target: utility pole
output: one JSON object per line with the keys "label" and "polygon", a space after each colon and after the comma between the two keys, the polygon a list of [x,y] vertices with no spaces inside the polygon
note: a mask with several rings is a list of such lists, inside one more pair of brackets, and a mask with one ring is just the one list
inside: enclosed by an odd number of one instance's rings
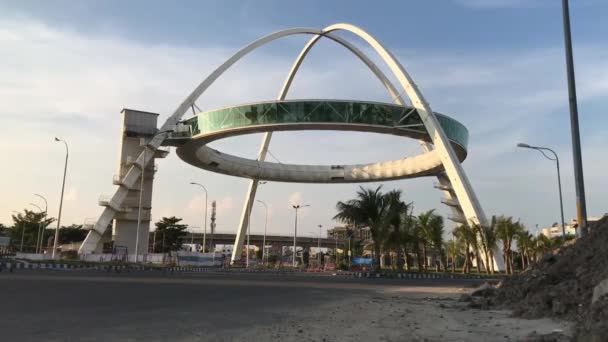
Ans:
{"label": "utility pole", "polygon": [[40,243],[40,245],[37,244],[36,249],[40,251],[41,254],[42,250],[42,247],[44,239],[44,232],[45,228],[44,224],[46,220],[47,217],[48,203],[45,197],[39,194],[34,195],[39,197],[44,200],[45,205],[44,214],[41,224],[41,232],[39,232],[40,238],[39,237]]}
{"label": "utility pole", "polygon": [[265,266],[265,260],[267,260],[266,243],[267,230],[268,220],[268,208],[267,204],[263,201],[259,200],[256,201],[260,203],[264,206],[265,210],[265,221],[264,230],[263,243],[263,247],[262,262]]}
{"label": "utility pole", "polygon": [[203,253],[205,253],[206,247],[206,241],[207,225],[207,221],[208,201],[208,192],[205,186],[199,183],[194,182],[190,182],[191,185],[195,185],[200,187],[204,190],[205,194],[204,213],[204,222],[203,243]]}
{"label": "utility pole", "polygon": [[52,255],[52,258],[55,259],[58,241],[58,237],[59,233],[61,217],[62,213],[62,209],[64,193],[68,162],[69,154],[69,149],[66,141],[55,137],[55,141],[59,142],[60,141],[64,143],[66,151],[64,170],[63,177],[61,195],[60,199],[59,212],[57,221],[57,225],[55,233],[54,240]]}
{"label": "utility pole", "polygon": [[587,223],[586,198],[585,197],[583,168],[582,161],[577,103],[573,57],[570,25],[569,4],[568,0],[562,0],[563,27],[564,31],[565,52],[567,71],[569,101],[572,141],[575,181],[576,197],[577,219],[579,227],[579,232],[580,236],[586,235]]}
{"label": "utility pole", "polygon": [[319,267],[321,264],[321,252],[320,245],[321,233],[322,225],[318,225],[319,230],[318,245],[318,253],[319,263]]}
{"label": "utility pole", "polygon": [[297,235],[298,215],[298,210],[301,208],[308,207],[311,205],[292,205],[292,206],[295,210],[295,220],[294,229],[293,250],[293,262],[292,266],[296,268],[296,257],[297,239]]}

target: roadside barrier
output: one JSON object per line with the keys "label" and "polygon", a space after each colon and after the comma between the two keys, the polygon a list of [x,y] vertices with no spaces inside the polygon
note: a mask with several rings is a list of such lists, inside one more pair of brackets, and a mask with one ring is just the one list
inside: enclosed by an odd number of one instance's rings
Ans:
{"label": "roadside barrier", "polygon": [[100,271],[121,273],[122,272],[149,272],[156,271],[165,274],[169,272],[172,274],[176,272],[199,273],[252,273],[281,275],[294,274],[305,274],[309,276],[333,276],[348,277],[364,279],[494,279],[507,277],[505,275],[499,274],[473,274],[451,273],[428,273],[406,272],[399,273],[336,271],[327,272],[317,268],[309,269],[278,268],[228,268],[185,266],[154,267],[142,265],[92,265],[76,264],[54,263],[29,263],[12,261],[0,263],[0,272],[5,271],[10,272],[21,270],[39,270]]}

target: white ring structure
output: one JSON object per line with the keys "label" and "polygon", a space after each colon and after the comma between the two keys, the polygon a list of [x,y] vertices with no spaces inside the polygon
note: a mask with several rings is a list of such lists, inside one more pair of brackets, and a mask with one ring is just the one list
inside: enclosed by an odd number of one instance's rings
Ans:
{"label": "white ring structure", "polygon": [[[269,35],[255,41],[241,49],[214,71],[202,82],[192,92],[173,113],[161,127],[160,131],[167,131],[173,129],[181,118],[207,88],[229,68],[248,53],[269,42],[284,37],[299,34],[308,34],[317,35],[306,45],[313,46],[318,36],[323,36],[335,31],[348,31],[363,39],[383,60],[396,78],[420,116],[432,140],[436,152],[439,156],[454,192],[459,201],[467,221],[471,223],[482,224],[487,224],[487,220],[479,202],[465,173],[430,107],[408,73],[393,55],[373,37],[365,31],[351,24],[342,23],[329,26],[321,30],[312,28],[297,28],[280,31]],[[93,251],[101,239],[101,235],[115,215],[116,210],[110,207],[106,207],[83,243],[79,252],[84,253]],[[111,200],[120,206],[125,200],[129,185],[133,185],[141,175],[141,170],[137,167],[131,167],[124,179],[123,184],[116,191]],[[148,144],[149,148],[158,149],[168,134],[159,134]],[[271,135],[266,133],[258,159],[264,160]],[[287,79],[279,97],[285,97],[285,93],[292,81],[293,76]],[[396,93],[395,88],[385,81],[386,77],[379,77],[391,93]],[[258,183],[252,180],[248,193],[254,195]],[[380,70],[362,59],[377,76],[382,75],[373,70]],[[143,152],[138,159],[144,165],[150,162],[144,158]],[[243,236],[239,233],[236,240],[242,241]],[[295,63],[292,71],[297,70],[299,63]],[[301,54],[305,56],[309,49],[304,49]],[[361,58],[362,53],[358,53],[348,48]],[[241,244],[237,242],[236,252]],[[401,102],[399,95],[394,96]],[[341,42],[332,36],[331,39]],[[341,44],[349,48],[349,44]]]}

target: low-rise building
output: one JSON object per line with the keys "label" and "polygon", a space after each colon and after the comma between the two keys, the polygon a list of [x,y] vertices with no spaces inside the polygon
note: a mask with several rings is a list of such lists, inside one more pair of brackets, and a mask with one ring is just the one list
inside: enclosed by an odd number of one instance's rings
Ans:
{"label": "low-rise building", "polygon": [[[561,224],[555,223],[550,227],[542,228],[541,233],[545,236],[549,238],[555,238],[562,237],[562,229]],[[577,219],[572,219],[565,224],[565,232],[566,236],[576,236],[577,232],[578,224]],[[596,217],[588,217],[588,225],[598,221],[604,217],[608,216],[608,212],[602,216]]]}

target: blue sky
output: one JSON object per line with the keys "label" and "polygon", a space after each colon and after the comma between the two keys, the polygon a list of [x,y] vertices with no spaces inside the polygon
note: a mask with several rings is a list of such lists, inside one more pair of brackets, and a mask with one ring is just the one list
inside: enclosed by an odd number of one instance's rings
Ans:
{"label": "blue sky", "polygon": [[[112,193],[111,177],[117,165],[120,109],[128,107],[161,113],[161,121],[211,71],[243,45],[270,32],[291,27],[320,27],[344,21],[362,27],[395,53],[414,78],[434,110],[444,112],[463,122],[470,130],[470,154],[464,165],[488,215],[507,214],[523,220],[529,227],[551,225],[559,216],[554,165],[533,152],[514,148],[518,141],[555,148],[562,160],[566,218],[574,217],[574,195],[560,0],[439,0],[431,1],[305,1],[0,1],[0,52],[4,58],[0,68],[0,142],[5,148],[0,156],[0,181],[0,222],[9,223],[11,210],[19,210],[35,200],[33,193],[43,193],[49,200],[49,212],[56,216],[64,150],[51,140],[57,134],[69,141],[72,151],[68,176],[64,223],[80,223],[99,214],[98,195]],[[599,0],[572,1],[571,9],[589,216],[600,215],[608,211],[603,195],[608,185],[605,175],[608,120],[604,112],[608,93],[607,2]],[[219,209],[218,230],[234,231],[248,182],[242,179],[216,175],[190,167],[173,155],[159,162],[153,202],[153,217],[177,215],[193,226],[200,226],[202,195],[187,184],[192,180],[206,184]],[[377,161],[419,152],[415,142],[399,138],[367,134],[303,132],[277,135],[271,146],[272,153],[284,162],[316,163]],[[306,37],[290,37],[258,50],[231,69],[199,99],[199,106],[205,109],[244,102],[273,99]],[[289,98],[333,98],[390,101],[390,97],[358,60],[330,42],[323,42],[313,51],[297,77]],[[335,202],[351,197],[358,185],[310,185],[269,183],[260,190],[258,198],[270,203],[272,232],[291,232],[293,214],[289,202],[305,202],[313,205],[301,215],[304,235],[318,224],[331,227]],[[415,201],[417,211],[436,208],[443,214],[449,213],[439,202],[441,194],[432,188],[433,178],[384,183],[385,189],[402,188],[408,201]],[[244,156],[255,156],[260,136],[249,136],[218,142],[217,147]],[[252,231],[263,226],[263,212],[258,208],[253,211]],[[360,40],[353,40],[373,56]]]}

